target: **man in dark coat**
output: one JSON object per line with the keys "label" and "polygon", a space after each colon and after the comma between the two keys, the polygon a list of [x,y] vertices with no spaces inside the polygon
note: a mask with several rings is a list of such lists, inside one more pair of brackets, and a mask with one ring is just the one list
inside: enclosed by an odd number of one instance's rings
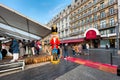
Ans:
{"label": "man in dark coat", "polygon": [[68,56],[68,46],[67,42],[64,46],[64,58],[67,58]]}

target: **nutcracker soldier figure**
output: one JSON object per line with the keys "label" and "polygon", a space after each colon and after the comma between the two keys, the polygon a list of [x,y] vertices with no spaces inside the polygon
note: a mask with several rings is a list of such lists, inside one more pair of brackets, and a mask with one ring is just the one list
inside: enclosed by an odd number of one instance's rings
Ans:
{"label": "nutcracker soldier figure", "polygon": [[52,52],[51,62],[55,64],[55,63],[59,63],[58,51],[58,47],[60,44],[60,42],[58,36],[57,29],[56,25],[52,25],[54,26],[51,28],[52,33],[50,42],[52,50],[51,52]]}

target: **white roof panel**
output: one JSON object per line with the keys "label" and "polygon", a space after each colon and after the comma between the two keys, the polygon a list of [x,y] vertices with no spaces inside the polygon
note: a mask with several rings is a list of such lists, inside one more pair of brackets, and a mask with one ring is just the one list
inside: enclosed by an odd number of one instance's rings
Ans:
{"label": "white roof panel", "polygon": [[0,5],[0,23],[10,26],[14,28],[16,28],[23,31],[36,35],[42,38],[50,34],[51,33],[51,29],[46,26],[34,21],[31,19],[13,10],[1,4]]}

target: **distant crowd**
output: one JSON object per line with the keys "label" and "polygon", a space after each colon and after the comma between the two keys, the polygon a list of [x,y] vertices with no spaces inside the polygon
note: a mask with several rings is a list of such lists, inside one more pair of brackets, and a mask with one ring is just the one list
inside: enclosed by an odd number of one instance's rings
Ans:
{"label": "distant crowd", "polygon": [[[51,45],[47,45],[43,46],[42,45],[40,40],[31,40],[33,41],[27,40],[27,41],[23,39],[24,40],[18,40],[14,38],[10,38],[12,39],[8,42],[1,42],[0,40],[0,58],[1,60],[5,58],[7,56],[11,56],[14,58],[10,61],[13,62],[19,59],[22,59],[26,56],[38,55],[42,53],[42,51],[46,51],[44,52],[50,55],[52,55],[51,51],[52,53],[52,50]],[[73,57],[74,56],[79,55],[89,55],[89,45],[88,43],[84,44],[72,44],[64,43],[66,44],[61,44],[58,48],[58,55],[59,57],[63,57],[65,58],[70,56],[69,53],[69,48],[71,48],[72,52]],[[86,52],[83,51],[87,50],[86,51]]]}
{"label": "distant crowd", "polygon": [[2,60],[4,57],[9,56],[13,56],[13,59],[10,61],[13,62],[24,57],[26,55],[30,56],[31,55],[39,55],[42,50],[42,46],[40,40],[35,40],[29,41],[31,40],[26,41],[25,39],[21,40],[18,40],[14,38],[11,38],[9,42],[4,42],[0,41],[0,59]]}

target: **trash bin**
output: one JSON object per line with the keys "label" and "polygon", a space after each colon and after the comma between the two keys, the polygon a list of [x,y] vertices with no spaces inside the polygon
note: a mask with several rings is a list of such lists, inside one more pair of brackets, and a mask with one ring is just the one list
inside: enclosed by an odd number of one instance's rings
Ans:
{"label": "trash bin", "polygon": [[118,65],[117,70],[117,75],[120,76],[120,65]]}

